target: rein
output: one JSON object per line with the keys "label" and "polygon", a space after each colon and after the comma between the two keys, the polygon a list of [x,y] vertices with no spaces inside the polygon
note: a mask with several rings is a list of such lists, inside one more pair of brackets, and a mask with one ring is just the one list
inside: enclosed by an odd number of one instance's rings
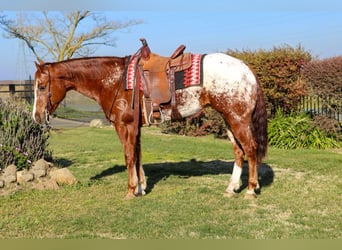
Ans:
{"label": "rein", "polygon": [[[134,111],[134,118],[136,130],[134,131],[138,132],[139,120],[140,113],[139,102],[140,102],[139,93],[140,90],[139,85],[141,77],[142,71],[142,67],[137,67],[139,66],[140,58],[143,57],[147,57],[148,55],[148,51],[146,54],[146,46],[143,42],[143,46],[132,56],[127,60],[125,64],[125,68],[134,60],[137,58],[139,59],[135,61],[135,63],[134,67],[137,69],[134,84],[134,86],[132,90],[132,98],[131,107]],[[114,122],[110,117],[116,100],[120,89],[120,85],[118,83],[117,89],[116,87],[115,94],[110,108],[107,113],[106,111],[105,113],[106,117],[109,122]]]}
{"label": "rein", "polygon": [[51,91],[51,79],[49,67],[47,65],[48,77],[48,100],[45,111],[45,122],[48,127],[50,126],[49,118],[51,111],[52,107],[51,96],[52,96]]}
{"label": "rein", "polygon": [[114,104],[117,98],[119,92],[120,86],[120,84],[118,84],[116,90],[115,89],[115,94],[110,108],[108,112],[109,113],[105,112],[105,115],[108,121],[110,122],[114,122],[115,121],[111,120],[110,115],[111,117],[112,110],[114,106]]}

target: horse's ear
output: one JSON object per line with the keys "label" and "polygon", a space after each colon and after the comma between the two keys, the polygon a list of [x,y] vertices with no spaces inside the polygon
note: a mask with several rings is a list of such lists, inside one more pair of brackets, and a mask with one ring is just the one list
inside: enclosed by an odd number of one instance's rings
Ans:
{"label": "horse's ear", "polygon": [[39,59],[40,63],[35,62],[37,61],[34,62],[36,67],[39,72],[43,71],[42,70],[42,66],[44,63],[41,59],[40,61]]}
{"label": "horse's ear", "polygon": [[38,64],[35,60],[34,64],[35,63],[36,68],[40,73],[41,71],[41,69],[40,64]]}
{"label": "horse's ear", "polygon": [[45,62],[41,59],[39,57],[39,61],[40,65],[43,65]]}

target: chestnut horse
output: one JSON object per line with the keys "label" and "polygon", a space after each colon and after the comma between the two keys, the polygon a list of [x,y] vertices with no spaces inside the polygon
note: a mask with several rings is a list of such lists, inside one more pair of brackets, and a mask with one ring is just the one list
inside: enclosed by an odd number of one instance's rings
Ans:
{"label": "chestnut horse", "polygon": [[[128,172],[128,191],[125,198],[129,198],[145,194],[146,182],[141,160],[140,129],[144,121],[141,109],[141,101],[142,91],[126,90],[124,86],[125,70],[132,57],[90,57],[51,63],[36,63],[36,68],[34,84],[34,98],[33,116],[34,120],[42,124],[48,121],[48,116],[54,112],[69,90],[74,90],[98,102],[108,119],[115,128],[124,149],[125,162]],[[257,78],[246,64],[239,60],[228,55],[220,53],[207,54],[203,60],[203,86],[193,86],[176,91],[177,109],[183,118],[197,113],[208,104],[222,115],[227,124],[229,137],[233,145],[235,160],[232,174],[228,186],[225,191],[225,196],[233,196],[240,187],[240,181],[245,154],[248,159],[248,186],[245,197],[256,197],[255,189],[259,189],[257,168],[266,154],[267,146],[267,117],[263,92]],[[162,112],[168,119],[171,114],[171,104],[165,104]]]}

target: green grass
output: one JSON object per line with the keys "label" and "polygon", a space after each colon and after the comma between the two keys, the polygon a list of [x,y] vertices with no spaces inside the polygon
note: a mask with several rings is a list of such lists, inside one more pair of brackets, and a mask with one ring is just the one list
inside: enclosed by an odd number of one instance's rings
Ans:
{"label": "green grass", "polygon": [[93,119],[100,119],[104,121],[107,121],[103,112],[99,110],[99,111],[78,110],[68,107],[62,107],[62,106],[58,108],[54,114],[56,116],[63,119],[68,119],[80,121],[88,122],[92,120]]}
{"label": "green grass", "polygon": [[112,128],[82,128],[54,131],[51,136],[50,145],[57,165],[70,168],[80,182],[74,186],[64,186],[60,189],[43,191],[23,190],[10,196],[0,197],[0,238],[104,238],[137,239],[285,239],[334,239],[342,237],[342,158],[341,151],[315,150],[284,150],[270,148],[264,165],[261,177],[266,181],[274,173],[273,182],[263,187],[260,197],[252,201],[243,199],[244,189],[238,198],[224,198],[223,194],[231,174],[233,163],[233,153],[229,142],[209,137],[195,138],[161,134],[157,128],[144,128],[142,134],[143,163],[148,181],[148,195],[128,201],[123,199],[127,188],[127,174],[124,164],[123,151],[115,132]]}

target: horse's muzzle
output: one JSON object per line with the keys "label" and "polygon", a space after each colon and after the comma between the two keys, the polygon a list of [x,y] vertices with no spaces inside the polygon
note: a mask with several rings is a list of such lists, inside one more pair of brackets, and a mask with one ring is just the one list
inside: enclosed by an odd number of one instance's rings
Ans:
{"label": "horse's muzzle", "polygon": [[33,115],[33,120],[38,123],[42,125],[46,124],[47,122],[48,124],[48,119],[46,114],[45,113],[45,112],[42,113],[36,112]]}

